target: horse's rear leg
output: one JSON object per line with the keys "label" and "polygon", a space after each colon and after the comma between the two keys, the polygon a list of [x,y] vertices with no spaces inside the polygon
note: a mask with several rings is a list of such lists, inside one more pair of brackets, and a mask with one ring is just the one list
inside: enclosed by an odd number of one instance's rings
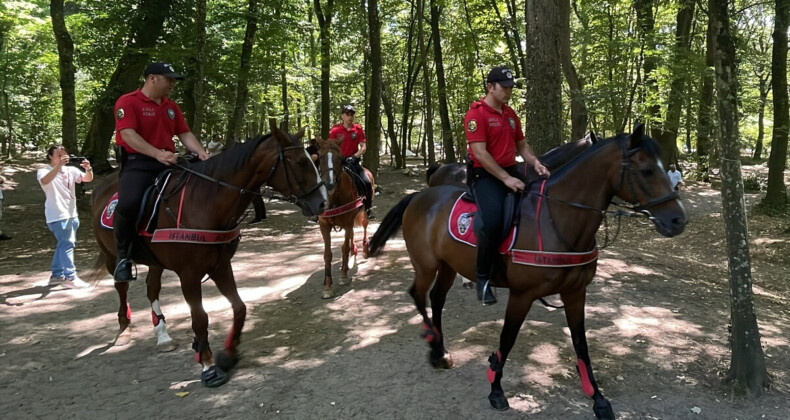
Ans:
{"label": "horse's rear leg", "polygon": [[324,277],[324,289],[322,293],[322,299],[328,299],[334,296],[332,289],[333,282],[332,277],[332,266],[331,268],[332,260],[331,237],[331,227],[327,224],[320,224],[320,229],[324,243],[324,260],[325,264]]}
{"label": "horse's rear leg", "polygon": [[[418,311],[423,316],[422,335],[430,346],[429,361],[433,367],[439,368],[442,367],[449,368],[453,362],[448,364],[441,363],[444,359],[446,352],[443,345],[443,339],[440,329],[436,328],[427,313],[426,297],[429,289],[433,283],[436,276],[437,269],[434,267],[424,267],[413,258],[415,271],[414,281],[408,292],[414,300]],[[441,315],[438,314],[440,322],[441,324]],[[432,315],[437,316],[436,311]]]}
{"label": "horse's rear leg", "polygon": [[131,321],[131,309],[128,303],[128,294],[129,282],[115,282],[115,288],[118,293],[120,302],[118,313],[119,329],[114,345],[117,346],[125,346],[129,344],[132,338],[130,325]]}
{"label": "horse's rear leg", "polygon": [[491,385],[491,391],[489,395],[489,401],[492,407],[497,410],[507,410],[509,406],[501,384],[501,379],[503,375],[503,369],[509,353],[512,349],[521,327],[534,299],[534,298],[523,293],[514,293],[511,289],[511,293],[508,300],[504,325],[500,335],[500,341],[499,350],[491,355],[488,360],[490,364],[488,371],[488,379]]}
{"label": "horse's rear leg", "polygon": [[190,312],[192,320],[192,327],[195,337],[192,348],[196,351],[195,360],[203,366],[203,370],[201,376],[201,381],[205,387],[216,387],[226,383],[229,378],[225,372],[221,369],[217,368],[214,364],[208,340],[207,327],[208,329],[208,317],[202,306],[202,296],[201,283],[202,275],[194,273],[178,273],[183,295],[190,308]]}
{"label": "horse's rear leg", "polygon": [[442,313],[447,294],[454,281],[456,273],[450,266],[443,262],[440,265],[436,280],[430,294],[432,308],[433,324],[437,337],[433,342],[428,342],[431,346],[431,351],[429,354],[429,360],[433,367],[448,369],[453,367],[453,359],[447,351],[444,345],[444,337],[442,325]]}
{"label": "horse's rear leg", "polygon": [[[342,247],[342,254],[341,275],[338,281],[338,285],[346,285],[350,284],[352,280],[348,275],[349,267],[349,261],[352,248],[353,246],[355,249],[353,222],[351,226],[344,229],[345,235]],[[356,250],[353,251],[356,255]]]}
{"label": "horse's rear leg", "polygon": [[215,270],[210,274],[218,289],[228,300],[231,304],[233,311],[233,326],[225,342],[223,351],[218,352],[215,358],[215,362],[218,367],[227,372],[235,366],[238,360],[238,347],[240,343],[240,338],[246,317],[246,306],[238,294],[234,276],[230,262],[226,261],[221,267]]}
{"label": "horse's rear leg", "polygon": [[369,255],[369,243],[368,238],[367,229],[369,221],[366,215],[362,222],[363,231],[362,252],[363,258],[367,259]]}
{"label": "horse's rear leg", "polygon": [[147,290],[147,296],[151,305],[152,313],[152,321],[157,342],[156,348],[158,352],[169,352],[176,349],[175,343],[167,332],[165,318],[161,309],[159,301],[159,297],[161,289],[161,280],[163,269],[162,267],[150,267],[146,278]]}
{"label": "horse's rear leg", "polygon": [[594,400],[593,410],[597,418],[602,419],[614,419],[615,417],[610,403],[600,392],[594,377],[589,356],[584,321],[584,311],[586,295],[586,290],[582,288],[579,292],[569,293],[562,293],[561,295],[565,308],[566,318],[571,334],[573,344],[577,357],[577,370],[581,378],[583,392]]}

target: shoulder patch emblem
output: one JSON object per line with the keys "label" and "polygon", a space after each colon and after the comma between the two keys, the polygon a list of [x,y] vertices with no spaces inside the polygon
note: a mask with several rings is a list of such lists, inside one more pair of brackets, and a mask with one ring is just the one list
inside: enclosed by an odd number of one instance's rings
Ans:
{"label": "shoulder patch emblem", "polygon": [[515,121],[513,117],[509,117],[508,120],[509,124],[511,128],[511,129],[515,129],[516,127]]}
{"label": "shoulder patch emblem", "polygon": [[120,120],[124,117],[125,113],[123,108],[120,108],[117,110],[116,117],[119,121]]}
{"label": "shoulder patch emblem", "polygon": [[467,125],[467,129],[470,133],[474,133],[475,132],[477,128],[477,124],[476,120],[473,119],[469,121]]}
{"label": "shoulder patch emblem", "polygon": [[175,111],[174,113],[173,109],[168,109],[167,111],[168,117],[172,120],[174,120],[175,116]]}

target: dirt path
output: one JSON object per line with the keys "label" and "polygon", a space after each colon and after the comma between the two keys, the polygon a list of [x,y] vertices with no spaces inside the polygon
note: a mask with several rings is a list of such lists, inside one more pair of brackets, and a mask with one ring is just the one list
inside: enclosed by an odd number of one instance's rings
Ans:
{"label": "dirt path", "polygon": [[[44,224],[43,195],[28,165],[3,167],[13,189],[5,192],[5,226],[14,239],[0,243],[0,410],[5,418],[197,418],[370,419],[461,418],[593,418],[590,400],[582,393],[563,312],[534,304],[506,366],[503,384],[512,409],[501,414],[488,407],[487,356],[496,348],[508,292],[499,290],[500,303],[492,307],[479,307],[473,293],[456,285],[450,292],[445,311],[445,336],[457,367],[448,371],[435,371],[427,365],[427,347],[420,337],[419,317],[406,291],[411,281],[411,267],[401,239],[391,240],[382,258],[358,261],[351,286],[336,287],[337,298],[322,300],[322,246],[317,225],[308,225],[295,206],[275,201],[267,204],[269,220],[243,229],[244,238],[233,263],[239,288],[248,308],[241,359],[230,382],[218,389],[202,388],[194,359],[189,313],[172,272],[163,277],[162,306],[178,348],[170,353],[156,353],[143,280],[131,285],[134,341],[128,347],[115,348],[117,298],[109,274],[87,291],[52,291],[45,287],[54,240]],[[774,219],[750,217],[755,299],[768,364],[775,386],[762,399],[751,401],[734,396],[719,380],[728,366],[727,327],[729,304],[725,248],[718,193],[702,185],[691,185],[683,194],[692,221],[679,239],[662,238],[650,226],[624,220],[618,241],[602,252],[597,278],[589,288],[587,322],[590,351],[599,384],[620,418],[786,419],[790,410],[790,324],[789,305],[790,237]],[[383,171],[378,182],[385,188],[374,204],[379,220],[403,194],[423,187],[423,178],[409,178],[396,171]],[[210,317],[210,341],[218,350],[230,327],[230,307],[210,282],[204,285],[204,305]],[[85,272],[97,257],[85,207],[76,256],[78,268]],[[341,233],[333,241],[337,277]]]}

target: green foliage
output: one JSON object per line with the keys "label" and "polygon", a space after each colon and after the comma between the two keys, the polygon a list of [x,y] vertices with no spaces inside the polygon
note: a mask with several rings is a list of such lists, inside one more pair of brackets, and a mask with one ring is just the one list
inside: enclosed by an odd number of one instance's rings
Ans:
{"label": "green foliage", "polygon": [[757,192],[765,191],[767,186],[767,178],[758,174],[754,173],[750,173],[743,178],[744,190],[746,192],[754,193]]}

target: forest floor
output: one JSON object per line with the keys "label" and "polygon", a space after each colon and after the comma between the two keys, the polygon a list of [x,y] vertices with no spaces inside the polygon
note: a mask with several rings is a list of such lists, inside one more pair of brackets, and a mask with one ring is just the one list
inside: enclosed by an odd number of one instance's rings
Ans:
{"label": "forest floor", "polygon": [[[157,354],[143,280],[132,283],[133,343],[115,348],[118,299],[109,274],[92,283],[91,289],[66,291],[47,288],[54,239],[44,223],[43,193],[36,182],[33,161],[15,161],[0,168],[9,180],[5,192],[4,225],[12,240],[0,242],[0,411],[5,419],[50,418],[186,419],[243,418],[322,419],[410,419],[423,418],[518,419],[593,418],[591,400],[581,391],[571,342],[563,312],[534,304],[506,365],[503,386],[512,409],[502,413],[493,411],[488,404],[487,357],[497,348],[508,292],[500,288],[498,305],[483,308],[458,279],[445,306],[444,326],[447,346],[455,361],[455,368],[440,372],[429,367],[418,314],[407,292],[413,272],[401,236],[391,239],[382,257],[366,260],[358,257],[351,286],[335,286],[336,297],[322,301],[323,247],[317,225],[309,224],[294,205],[274,200],[268,203],[268,220],[243,227],[243,239],[232,264],[248,315],[242,341],[242,357],[227,384],[215,389],[202,388],[194,358],[189,310],[181,295],[177,277],[170,271],[163,276],[162,306],[177,350]],[[719,192],[702,183],[687,183],[681,192],[690,220],[683,235],[665,239],[643,221],[623,220],[618,240],[601,252],[596,278],[588,288],[586,327],[591,358],[599,385],[620,419],[787,419],[790,408],[790,239],[788,220],[749,214],[749,226],[754,299],[771,386],[760,399],[746,399],[721,381],[732,360],[727,340],[730,306],[725,239]],[[370,235],[384,215],[404,194],[424,188],[424,176],[410,177],[394,170],[382,170],[377,180],[383,191],[376,197]],[[210,281],[204,284],[204,305],[211,319],[209,336],[215,350],[220,348],[230,328],[231,309]],[[90,227],[88,197],[82,201],[76,260],[82,274],[92,267],[98,253]],[[340,233],[333,234],[335,278],[339,276]],[[745,198],[749,210],[761,196],[749,193]]]}

